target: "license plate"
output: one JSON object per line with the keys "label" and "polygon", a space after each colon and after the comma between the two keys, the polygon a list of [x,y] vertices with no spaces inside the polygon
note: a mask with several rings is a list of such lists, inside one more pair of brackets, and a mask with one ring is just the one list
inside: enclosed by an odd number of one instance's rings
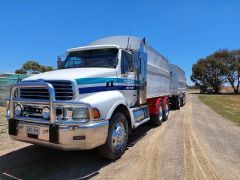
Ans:
{"label": "license plate", "polygon": [[39,135],[39,128],[35,127],[32,127],[28,126],[27,128],[27,132],[28,134]]}

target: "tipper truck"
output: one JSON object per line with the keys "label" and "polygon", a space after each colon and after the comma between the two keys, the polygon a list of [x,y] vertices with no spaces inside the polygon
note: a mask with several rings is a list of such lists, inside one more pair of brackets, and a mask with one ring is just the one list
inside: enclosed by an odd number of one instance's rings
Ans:
{"label": "tipper truck", "polygon": [[171,95],[170,84],[170,73],[168,60],[151,47],[146,40],[131,36],[112,36],[97,40],[85,46],[69,49],[67,51],[65,60],[58,59],[58,70],[56,70],[32,76],[16,84],[11,88],[10,97],[7,104],[7,117],[9,124],[9,133],[12,139],[63,150],[74,150],[91,149],[97,147],[100,154],[104,157],[110,159],[118,159],[125,151],[127,144],[129,134],[140,125],[150,120],[155,126],[160,126],[162,122],[168,120],[169,110],[169,104]]}

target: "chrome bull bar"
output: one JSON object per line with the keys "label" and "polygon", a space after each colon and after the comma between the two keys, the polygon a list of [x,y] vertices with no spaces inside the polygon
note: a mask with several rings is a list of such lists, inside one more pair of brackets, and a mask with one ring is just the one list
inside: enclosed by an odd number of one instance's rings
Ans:
{"label": "chrome bull bar", "polygon": [[[24,81],[16,84],[12,86],[10,93],[9,106],[8,105],[9,114],[9,118],[12,119],[17,119],[14,114],[14,104],[17,103],[26,103],[30,105],[49,105],[50,112],[50,124],[54,124],[56,120],[56,107],[59,106],[63,106],[61,107],[68,106],[75,106],[84,107],[88,108],[89,112],[90,120],[94,119],[92,108],[89,104],[77,101],[62,101],[56,100],[54,87],[49,83],[48,82],[36,81],[24,82]],[[45,88],[48,90],[49,94],[49,100],[27,99],[25,98],[15,97],[16,90],[19,88]],[[41,119],[37,120],[31,120],[31,118],[25,117],[20,117],[19,120],[22,119],[20,120],[31,122],[39,122],[44,123]]]}

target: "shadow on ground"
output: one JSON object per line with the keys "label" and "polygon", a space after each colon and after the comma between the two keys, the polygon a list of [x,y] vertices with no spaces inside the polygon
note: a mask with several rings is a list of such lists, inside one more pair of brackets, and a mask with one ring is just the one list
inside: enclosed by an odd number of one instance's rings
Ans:
{"label": "shadow on ground", "polygon": [[[10,176],[23,179],[42,179],[40,178],[49,179],[88,179],[95,176],[99,174],[99,170],[105,166],[107,166],[113,162],[103,159],[99,156],[96,149],[85,151],[70,151],[66,152],[62,151],[45,148],[36,145],[32,145],[27,147],[14,151],[0,157],[0,179],[11,179]],[[153,128],[150,124],[145,124],[134,130],[132,134],[129,139],[128,148],[130,148],[146,135],[149,130]]]}

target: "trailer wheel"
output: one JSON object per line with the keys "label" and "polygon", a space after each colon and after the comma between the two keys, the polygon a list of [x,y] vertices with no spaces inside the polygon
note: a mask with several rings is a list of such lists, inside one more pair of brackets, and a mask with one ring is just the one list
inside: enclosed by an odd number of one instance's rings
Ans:
{"label": "trailer wheel", "polygon": [[160,103],[158,107],[158,114],[152,115],[151,116],[151,120],[153,125],[158,126],[160,126],[162,124],[163,118],[163,113],[162,104]]}
{"label": "trailer wheel", "polygon": [[106,159],[115,160],[121,157],[125,151],[126,149],[128,138],[128,125],[126,116],[122,113],[115,113],[111,119],[109,127],[108,135],[106,143],[98,148],[99,152],[100,155]]}
{"label": "trailer wheel", "polygon": [[165,106],[165,108],[163,112],[163,121],[166,121],[168,119],[170,106],[169,107],[169,102],[167,102]]}

